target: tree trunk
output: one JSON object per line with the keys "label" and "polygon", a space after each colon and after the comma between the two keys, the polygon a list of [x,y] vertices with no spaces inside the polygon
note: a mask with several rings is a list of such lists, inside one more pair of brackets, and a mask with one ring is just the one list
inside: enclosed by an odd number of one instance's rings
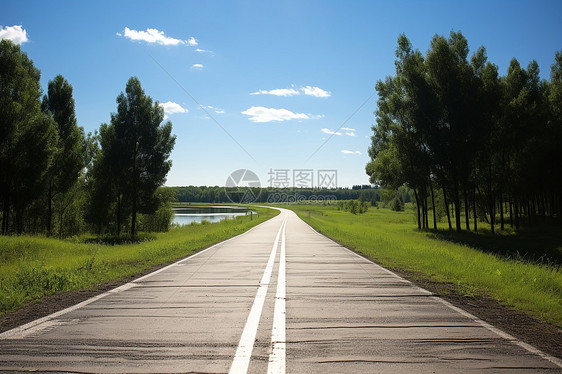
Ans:
{"label": "tree trunk", "polygon": [[63,226],[63,224],[64,210],[62,210],[59,216],[59,239],[62,238]]}
{"label": "tree trunk", "polygon": [[47,198],[48,202],[47,219],[47,232],[48,236],[51,236],[52,222],[52,182],[53,181],[49,180],[48,194]]}
{"label": "tree trunk", "polygon": [[514,198],[514,214],[515,228],[518,229],[519,229],[519,206],[518,202],[516,198]]}
{"label": "tree trunk", "polygon": [[[487,208],[485,203],[484,206],[479,206],[481,215],[481,217],[484,217],[485,222],[489,224],[490,223],[488,219]],[[478,195],[481,196],[483,201],[485,201],[485,195],[483,195],[480,191],[479,187],[476,184],[475,188]]]}
{"label": "tree trunk", "polygon": [[416,201],[417,213],[418,230],[419,229],[421,229],[421,222],[420,211],[420,207],[418,195],[417,191],[414,187],[414,193]]}
{"label": "tree trunk", "polygon": [[425,228],[429,230],[429,194],[427,190],[427,185],[424,190],[425,192]]}
{"label": "tree trunk", "polygon": [[490,221],[491,233],[494,234],[495,230],[495,203],[494,198],[491,194],[489,197]]}
{"label": "tree trunk", "polygon": [[477,218],[476,193],[476,189],[474,186],[473,191],[473,196],[472,200],[473,206],[474,224],[474,230],[476,233],[478,229],[477,222]]}
{"label": "tree trunk", "polygon": [[[133,155],[133,186],[132,207],[131,230],[131,239],[134,240],[136,233],[136,221],[137,213],[138,205],[137,207],[138,199],[138,181],[139,179],[137,166],[138,140],[135,143]],[[136,123],[136,116],[135,121]]]}
{"label": "tree trunk", "polygon": [[500,185],[499,197],[499,201],[500,219],[500,228],[503,232],[504,230],[504,218],[503,199],[503,193]]}
{"label": "tree trunk", "polygon": [[463,229],[461,227],[460,214],[460,196],[457,182],[455,180],[453,183],[453,191],[455,215],[456,231],[459,232]]}
{"label": "tree trunk", "polygon": [[536,217],[540,216],[540,208],[538,204],[538,197],[535,195],[533,195],[532,200],[533,212]]}
{"label": "tree trunk", "polygon": [[452,226],[449,209],[449,205],[448,203],[446,191],[445,187],[443,187],[442,190],[443,190],[444,202],[448,222],[449,230],[452,230]]}
{"label": "tree trunk", "polygon": [[60,215],[59,234],[59,238],[62,238],[63,228],[63,223],[64,215],[69,206],[71,205],[73,200],[75,197],[75,195],[71,195],[70,198],[66,195],[66,200],[65,202],[63,198],[63,205],[61,209]]}
{"label": "tree trunk", "polygon": [[513,214],[512,199],[512,195],[510,194],[509,193],[508,197],[509,215],[510,227],[513,228]]}
{"label": "tree trunk", "polygon": [[132,207],[131,229],[131,239],[134,239],[136,234],[136,222],[137,210],[137,206],[136,197],[134,197]]}
{"label": "tree trunk", "polygon": [[427,230],[428,228],[428,212],[427,195],[427,191],[425,188],[421,191],[423,191],[423,199],[422,197],[423,203],[423,226],[424,230]]}
{"label": "tree trunk", "polygon": [[118,199],[117,204],[118,202],[117,213],[117,234],[118,238],[120,236],[121,228],[121,195],[122,194],[118,193]]}
{"label": "tree trunk", "polygon": [[464,196],[465,214],[465,223],[467,231],[470,231],[470,229],[469,214],[470,214],[469,209],[468,195],[466,187],[466,183],[465,185],[464,190]]}
{"label": "tree trunk", "polygon": [[429,229],[429,214],[428,195],[426,190],[425,193],[424,201],[425,209],[425,228],[428,229]]}
{"label": "tree trunk", "polygon": [[437,230],[436,219],[435,201],[434,198],[434,192],[432,184],[431,179],[429,179],[429,183],[431,196],[432,205],[433,215],[433,222],[434,230]]}

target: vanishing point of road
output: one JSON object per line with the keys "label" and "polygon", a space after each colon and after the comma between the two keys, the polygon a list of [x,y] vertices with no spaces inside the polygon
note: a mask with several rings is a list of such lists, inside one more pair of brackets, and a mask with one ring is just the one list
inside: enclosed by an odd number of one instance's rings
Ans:
{"label": "vanishing point of road", "polygon": [[19,372],[175,373],[182,372],[222,373],[364,373],[562,372],[562,361],[547,355],[495,328],[385,269],[359,256],[313,230],[291,211],[283,210],[278,216],[239,236],[218,244],[183,260],[63,311],[0,334],[0,372]]}

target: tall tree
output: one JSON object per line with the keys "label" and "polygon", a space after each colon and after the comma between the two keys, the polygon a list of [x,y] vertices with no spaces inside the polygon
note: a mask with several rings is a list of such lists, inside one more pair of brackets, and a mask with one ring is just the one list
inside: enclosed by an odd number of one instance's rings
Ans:
{"label": "tall tree", "polygon": [[379,96],[377,115],[377,126],[372,128],[375,132],[369,152],[372,161],[367,167],[366,171],[370,176],[372,182],[395,189],[405,183],[413,189],[418,210],[418,228],[428,228],[428,215],[427,200],[430,188],[430,170],[429,155],[424,141],[424,131],[435,118],[434,113],[431,109],[435,107],[435,101],[426,79],[426,74],[423,57],[419,51],[413,49],[411,44],[404,34],[399,36],[396,52],[396,78],[387,78],[385,82],[379,81],[376,86]]}
{"label": "tall tree", "polygon": [[131,216],[130,232],[132,237],[136,236],[137,213],[153,214],[158,207],[158,200],[155,195],[157,188],[164,183],[171,164],[169,157],[175,143],[175,136],[171,135],[172,125],[170,121],[161,125],[164,119],[164,112],[157,102],[153,103],[152,98],[146,95],[137,77],[131,77],[127,83],[125,93],[121,93],[117,98],[117,112],[111,115],[111,122],[109,126],[102,126],[100,133],[101,154],[99,158],[101,169],[98,174],[104,174],[110,178],[114,198],[117,203],[117,225],[120,232],[120,222],[124,212],[130,212]]}
{"label": "tall tree", "polygon": [[[440,108],[441,116],[429,134],[428,143],[439,163],[443,168],[443,173],[452,192],[455,208],[456,230],[461,231],[461,193],[464,197],[464,206],[468,205],[467,194],[472,166],[481,136],[477,89],[477,83],[472,66],[468,62],[467,58],[469,50],[467,41],[460,32],[452,32],[447,40],[441,36],[434,36],[426,58],[429,81],[437,97]],[[469,218],[467,213],[465,219],[468,229]],[[469,211],[466,207],[465,213]]]}
{"label": "tall tree", "polygon": [[[558,212],[559,218],[562,214],[562,196],[559,188],[562,184],[562,167],[556,162],[552,160],[562,160],[562,147],[559,145],[562,144],[562,50],[555,53],[555,61],[551,66],[549,90],[545,93],[547,97],[550,111],[547,134],[549,141],[548,153],[550,157],[548,162],[550,179],[550,183],[555,192],[552,194],[554,195],[553,204]],[[558,198],[558,205],[554,200]]]}
{"label": "tall tree", "polygon": [[83,151],[84,137],[83,130],[78,127],[75,114],[75,104],[72,93],[73,91],[72,87],[63,76],[59,75],[49,82],[47,95],[43,97],[42,107],[43,111],[51,116],[55,122],[58,138],[54,160],[47,173],[47,232],[51,234],[52,218],[52,211],[53,199],[57,197],[61,198],[77,181],[80,172],[84,167],[84,160]]}
{"label": "tall tree", "polygon": [[25,208],[38,196],[42,194],[44,176],[52,160],[54,148],[57,137],[53,120],[41,112],[40,72],[26,54],[21,52],[20,47],[7,40],[1,40],[0,45],[0,198],[2,202],[2,234],[7,233],[10,229],[10,220],[12,209],[16,212],[13,226],[17,232],[23,232],[23,216]]}
{"label": "tall tree", "polygon": [[[500,102],[502,95],[502,91],[498,74],[498,67],[487,61],[485,51],[482,47],[472,58],[472,63],[476,76],[480,79],[481,85],[478,95],[480,100],[479,105],[481,109],[482,139],[476,155],[476,159],[473,172],[475,182],[474,187],[475,190],[473,195],[475,200],[477,195],[476,191],[483,191],[481,198],[485,199],[484,203],[489,211],[491,232],[494,233],[495,227],[495,196],[498,184],[501,182],[498,177],[503,167],[498,156],[498,152],[501,148],[500,117],[501,119]],[[477,220],[475,215],[474,223],[476,230],[477,224]]]}

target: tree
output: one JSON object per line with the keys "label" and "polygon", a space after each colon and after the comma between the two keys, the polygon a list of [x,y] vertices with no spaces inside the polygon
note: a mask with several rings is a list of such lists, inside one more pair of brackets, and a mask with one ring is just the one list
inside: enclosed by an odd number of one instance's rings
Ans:
{"label": "tree", "polygon": [[[482,139],[476,158],[474,173],[475,184],[474,188],[479,191],[481,186],[483,192],[482,196],[486,197],[486,203],[490,213],[490,220],[491,232],[494,233],[495,221],[495,195],[498,184],[502,182],[498,177],[503,170],[500,158],[497,151],[501,149],[501,117],[500,102],[502,98],[502,91],[498,74],[498,67],[490,62],[486,62],[485,56],[482,52],[481,56],[475,55],[472,62],[475,73],[481,81],[481,87],[479,92],[480,102],[479,106],[482,111]],[[474,205],[476,204],[476,190],[473,195]],[[477,221],[475,212],[475,231],[477,230]],[[472,209],[476,212],[476,208]]]}
{"label": "tree", "polygon": [[423,57],[419,51],[415,50],[405,35],[400,35],[398,39],[398,46],[396,50],[396,77],[387,77],[385,82],[379,81],[376,86],[379,95],[377,115],[377,125],[373,127],[374,134],[369,152],[372,162],[367,165],[366,171],[370,176],[371,182],[395,189],[405,183],[413,189],[417,207],[418,227],[428,228],[427,210],[427,198],[431,187],[430,162],[424,137],[424,133],[435,119],[436,113],[430,109],[436,108],[436,99],[426,79],[426,73]]}
{"label": "tree", "polygon": [[[468,206],[468,196],[471,174],[478,147],[482,138],[482,131],[478,97],[478,82],[472,66],[468,62],[467,58],[469,50],[467,41],[460,32],[452,32],[447,40],[441,36],[434,36],[426,58],[429,81],[437,97],[440,109],[440,116],[437,122],[433,122],[434,127],[428,133],[428,144],[443,172],[444,186],[448,186],[453,194],[453,200],[455,207],[455,220],[457,232],[461,230],[461,192],[464,197],[464,207]],[[469,229],[469,222],[468,209],[465,207],[465,214],[466,228]]]}
{"label": "tree", "polygon": [[547,136],[549,140],[548,153],[550,156],[548,163],[550,179],[550,184],[556,192],[552,195],[558,194],[558,205],[553,200],[552,205],[557,205],[558,215],[562,215],[562,196],[560,196],[560,189],[554,186],[562,186],[562,169],[558,163],[552,161],[562,159],[562,147],[559,146],[562,144],[562,50],[555,53],[555,61],[551,66],[549,90],[545,92],[547,97],[550,111]]}
{"label": "tree", "polygon": [[175,142],[175,136],[171,135],[172,125],[170,120],[161,126],[164,116],[164,112],[157,102],[153,103],[152,98],[146,96],[137,77],[131,77],[127,83],[126,88],[126,93],[121,93],[117,98],[118,109],[116,113],[112,113],[110,125],[103,125],[100,129],[100,137],[101,153],[96,156],[94,177],[99,185],[97,189],[100,201],[107,201],[104,197],[104,191],[109,191],[117,205],[116,209],[117,232],[120,233],[121,219],[130,214],[130,233],[132,238],[136,235],[137,213],[152,214],[158,209],[158,199],[155,195],[157,188],[163,185],[171,165],[169,158]]}
{"label": "tree", "polygon": [[[115,137],[114,129],[106,124],[102,124],[99,129],[99,133],[90,139],[90,149],[92,152],[92,163],[88,169],[87,174],[86,182],[88,194],[88,200],[86,212],[86,220],[95,226],[98,235],[102,234],[104,226],[107,226],[110,220],[109,218],[113,200],[116,195],[116,184],[112,177],[116,172],[114,171]],[[117,234],[120,235],[120,217],[117,216],[118,229]]]}
{"label": "tree", "polygon": [[2,202],[2,233],[6,234],[10,229],[10,220],[12,209],[16,212],[13,226],[18,233],[23,232],[23,216],[25,208],[42,192],[45,174],[52,161],[57,137],[53,120],[41,111],[40,71],[36,68],[26,54],[21,52],[20,47],[7,40],[1,40],[0,45],[0,198]]}
{"label": "tree", "polygon": [[[66,200],[63,195],[77,182],[79,174],[84,167],[83,145],[84,141],[83,129],[78,127],[75,115],[75,103],[72,94],[72,86],[59,74],[48,83],[48,93],[43,97],[42,110],[53,118],[56,125],[58,139],[53,162],[47,173],[47,232],[51,234],[53,200],[57,197],[62,200]],[[58,202],[58,206],[69,206],[69,201],[65,204]]]}

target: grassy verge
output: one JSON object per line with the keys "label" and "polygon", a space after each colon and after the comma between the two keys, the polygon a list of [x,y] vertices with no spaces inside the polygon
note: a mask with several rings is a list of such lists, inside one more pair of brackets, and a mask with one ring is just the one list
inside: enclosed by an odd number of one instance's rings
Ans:
{"label": "grassy verge", "polygon": [[172,228],[169,232],[147,235],[147,240],[139,243],[114,245],[87,242],[87,238],[66,240],[34,236],[0,236],[0,315],[15,310],[26,303],[39,299],[44,296],[62,291],[94,289],[97,284],[121,279],[144,271],[152,267],[179,259],[211,245],[242,233],[262,222],[278,214],[277,210],[253,207],[258,214],[251,221],[249,216],[243,216],[211,224],[198,224]]}
{"label": "grassy verge", "polygon": [[[536,263],[528,261],[522,256],[509,257],[498,253],[496,248],[485,248],[486,244],[495,245],[509,243],[520,248],[506,249],[507,253],[525,253],[525,241],[519,243],[513,233],[508,238],[478,239],[479,246],[470,246],[463,242],[462,236],[451,239],[451,235],[439,232],[421,232],[416,229],[412,212],[394,212],[389,210],[372,208],[364,214],[354,215],[348,212],[338,211],[336,207],[313,206],[288,206],[318,231],[367,256],[382,265],[392,269],[413,272],[432,281],[455,284],[459,292],[466,295],[486,294],[506,305],[516,308],[538,318],[562,327],[562,272],[559,266],[551,263]],[[550,243],[549,253],[562,252],[562,247],[558,241],[558,245]]]}

